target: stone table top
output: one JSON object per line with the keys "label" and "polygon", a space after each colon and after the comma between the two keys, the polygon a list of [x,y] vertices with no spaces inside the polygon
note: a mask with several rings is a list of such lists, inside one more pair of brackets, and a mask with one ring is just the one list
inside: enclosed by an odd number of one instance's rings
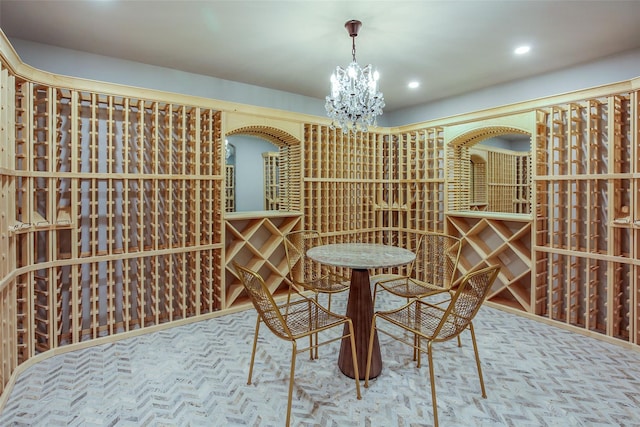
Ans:
{"label": "stone table top", "polygon": [[412,252],[406,249],[394,246],[388,245],[364,243],[341,243],[339,244],[331,244],[314,247],[307,251],[307,256],[316,261],[324,264],[355,269],[388,268],[407,264],[413,261],[416,255]]}

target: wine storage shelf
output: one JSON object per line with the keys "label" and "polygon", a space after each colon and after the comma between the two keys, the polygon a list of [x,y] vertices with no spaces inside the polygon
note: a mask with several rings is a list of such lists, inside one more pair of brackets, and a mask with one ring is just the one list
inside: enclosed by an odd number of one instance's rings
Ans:
{"label": "wine storage shelf", "polygon": [[279,210],[279,152],[267,152],[262,153],[263,161],[263,172],[264,194],[265,199],[264,204],[264,210]]}
{"label": "wine storage shelf", "polygon": [[235,193],[235,166],[227,164],[225,167],[225,212],[233,212],[236,210],[235,201],[236,198]]}
{"label": "wine storage shelf", "polygon": [[638,92],[630,92],[554,106],[540,111],[536,147],[537,160],[535,186],[537,197],[534,238],[535,276],[532,287],[536,296],[536,314],[558,321],[633,343],[640,344],[640,247],[638,243],[640,219],[640,159]]}
{"label": "wine storage shelf", "polygon": [[501,265],[501,270],[487,300],[529,312],[534,312],[531,291],[531,220],[527,218],[517,218],[513,216],[501,215],[453,214],[447,216],[448,233],[461,238],[463,243],[459,265],[459,269],[461,274],[490,265]]}
{"label": "wine storage shelf", "polygon": [[245,212],[227,213],[225,219],[225,287],[223,296],[224,308],[230,307],[237,303],[249,302],[236,271],[233,267],[233,261],[260,273],[264,279],[272,294],[285,293],[288,289],[289,284],[285,279],[288,272],[288,265],[283,243],[283,235],[289,232],[301,229],[302,220],[301,213],[272,211],[263,212]]}
{"label": "wine storage shelf", "polygon": [[[36,354],[63,346],[214,312],[221,308],[220,293],[222,248],[222,190],[220,112],[204,107],[52,86],[15,78],[3,80],[2,88],[11,82],[11,96],[3,92],[2,101],[12,99],[15,103],[11,117],[3,115],[3,127],[12,122],[11,145],[4,139],[2,146],[12,147],[10,152],[3,152],[3,170],[12,170],[10,175],[2,174],[3,190],[3,214],[4,258],[13,258],[12,267],[25,270],[12,280],[13,305],[3,298],[7,313],[13,313],[14,334],[15,360],[19,364]],[[4,278],[11,271],[4,268]]]}

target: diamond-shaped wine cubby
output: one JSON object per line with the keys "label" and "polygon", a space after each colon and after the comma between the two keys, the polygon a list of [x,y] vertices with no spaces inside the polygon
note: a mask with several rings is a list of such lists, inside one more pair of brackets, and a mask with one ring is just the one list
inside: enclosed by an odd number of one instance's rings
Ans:
{"label": "diamond-shaped wine cubby", "polygon": [[529,312],[533,312],[531,292],[531,220],[527,218],[520,219],[514,216],[507,218],[500,216],[493,217],[462,214],[456,216],[448,215],[447,220],[448,233],[460,237],[463,241],[463,245],[459,265],[460,272],[464,274],[475,269],[490,265],[501,265],[500,273],[489,295],[487,300]]}
{"label": "diamond-shaped wine cubby", "polygon": [[233,267],[233,261],[259,273],[264,279],[272,294],[277,294],[285,291],[288,284],[284,281],[289,269],[283,244],[283,234],[301,228],[302,214],[294,212],[266,211],[262,212],[243,212],[227,213],[225,219],[225,261],[226,268],[224,296],[225,308],[247,301],[242,285]]}

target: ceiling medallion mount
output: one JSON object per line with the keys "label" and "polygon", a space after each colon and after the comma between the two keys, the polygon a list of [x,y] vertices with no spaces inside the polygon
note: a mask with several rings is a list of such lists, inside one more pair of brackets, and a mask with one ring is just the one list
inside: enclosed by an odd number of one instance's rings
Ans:
{"label": "ceiling medallion mount", "polygon": [[367,132],[369,126],[375,126],[377,116],[381,115],[385,105],[383,95],[377,88],[379,76],[377,72],[373,70],[370,64],[363,68],[359,66],[356,60],[356,53],[355,40],[362,25],[360,20],[350,20],[345,23],[345,27],[352,40],[352,61],[346,69],[338,66],[331,77],[331,95],[327,96],[325,106],[328,116],[332,121],[332,127],[339,126],[344,133],[360,131]]}
{"label": "ceiling medallion mount", "polygon": [[348,32],[350,37],[355,38],[353,37],[357,37],[359,30],[362,26],[362,22],[358,20],[350,20],[345,23],[345,28],[346,28]]}

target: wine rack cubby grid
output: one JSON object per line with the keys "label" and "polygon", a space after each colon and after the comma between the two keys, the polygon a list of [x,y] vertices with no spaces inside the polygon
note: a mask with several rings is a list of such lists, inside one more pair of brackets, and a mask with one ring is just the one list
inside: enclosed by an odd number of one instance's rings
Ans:
{"label": "wine rack cubby grid", "polygon": [[445,148],[442,128],[437,127],[394,135],[379,133],[343,133],[328,126],[306,124],[304,132],[304,185],[305,227],[317,230],[332,243],[355,241],[399,245],[410,249],[415,248],[415,233],[429,230],[440,232],[444,231],[445,178]]}
{"label": "wine rack cubby grid", "polygon": [[263,161],[263,172],[264,194],[265,199],[264,202],[264,210],[278,210],[279,208],[279,159],[279,152],[266,152],[262,153]]}
{"label": "wine rack cubby grid", "polygon": [[236,188],[235,179],[235,166],[233,165],[227,164],[225,168],[225,212],[233,212],[236,210],[235,201],[235,186]]}
{"label": "wine rack cubby grid", "polygon": [[3,176],[3,199],[16,201],[1,225],[10,232],[6,247],[14,254],[15,267],[28,271],[13,278],[14,303],[2,312],[13,313],[15,352],[16,362],[20,364],[36,354],[62,346],[179,320],[220,310],[220,266],[222,238],[221,190],[222,186],[220,112],[201,107],[58,87],[8,77],[2,84],[12,83],[13,117],[3,117],[3,125],[14,123],[15,134],[10,139],[15,152],[3,154],[4,168],[13,172]]}
{"label": "wine rack cubby grid", "polygon": [[227,308],[242,303],[248,303],[248,298],[232,263],[234,261],[261,274],[273,296],[287,292],[289,284],[286,277],[289,270],[282,238],[286,233],[301,229],[302,218],[300,213],[271,211],[257,214],[239,212],[227,215],[225,222],[226,233],[225,240],[225,257],[226,261],[224,281],[225,285],[221,297],[224,302],[223,307]]}
{"label": "wine rack cubby grid", "polygon": [[462,239],[461,257],[459,263],[459,274],[463,274],[476,269],[491,265],[500,265],[501,269],[494,285],[489,293],[488,300],[492,302],[528,312],[532,312],[535,299],[531,294],[531,220],[519,218],[508,218],[474,215],[456,215],[452,213],[447,216],[447,232]]}
{"label": "wine rack cubby grid", "polygon": [[535,252],[536,262],[534,292],[537,296],[536,313],[554,320],[638,344],[640,340],[639,320],[640,254],[638,247],[638,211],[637,190],[640,174],[638,159],[638,92],[629,92],[553,106],[540,111],[536,149],[537,157],[535,185],[538,203],[535,222]]}
{"label": "wine rack cubby grid", "polygon": [[[279,212],[245,217],[225,214],[227,185],[222,143],[223,115],[255,112],[250,107],[219,105],[213,101],[39,74],[15,72],[4,53],[0,67],[0,243],[3,255],[0,259],[1,405],[20,365],[37,354],[144,329],[175,324],[247,304],[231,265],[235,259],[260,271],[276,296],[286,290],[287,265],[281,242],[284,232],[304,228],[317,228],[327,243],[364,242],[393,244],[415,249],[415,234],[427,230],[457,234],[464,242],[460,273],[491,263],[503,267],[489,301],[636,346],[640,345],[640,107],[637,83],[590,91],[514,106],[514,113],[535,113],[531,158],[516,159],[512,168],[529,177],[530,193],[516,189],[512,215],[470,211],[470,157],[463,163],[455,160],[456,150],[445,137],[448,128],[476,120],[485,113],[404,127],[347,134],[294,114],[269,114],[262,111],[241,131],[264,136],[279,147]],[[296,124],[283,131],[276,124],[289,121]],[[495,122],[504,111],[486,113]]]}

